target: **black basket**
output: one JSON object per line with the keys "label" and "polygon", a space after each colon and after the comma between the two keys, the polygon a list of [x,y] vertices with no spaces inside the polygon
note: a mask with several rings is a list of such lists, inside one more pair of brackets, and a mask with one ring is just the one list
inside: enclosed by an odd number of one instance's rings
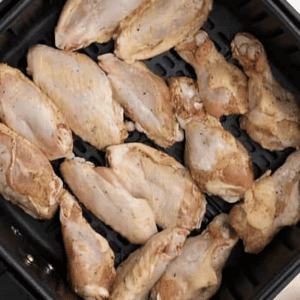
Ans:
{"label": "black basket", "polygon": [[[39,300],[80,299],[69,290],[67,282],[66,261],[60,229],[58,214],[51,221],[39,221],[26,214],[19,208],[0,198],[0,299],[34,299]],[[214,8],[204,28],[227,60],[231,60],[230,43],[236,33],[242,31],[247,31],[255,35],[265,46],[273,73],[282,85],[294,94],[300,105],[300,87],[297,74],[300,70],[300,17],[284,0],[226,0],[215,0]],[[296,226],[283,229],[259,255],[245,254],[241,240],[231,254],[224,268],[222,286],[212,300],[224,300],[273,299],[300,271],[300,223]],[[29,48],[37,44],[45,44],[54,47],[54,29],[65,0],[3,0],[0,4],[0,61],[18,68],[26,74],[26,55]],[[251,140],[246,133],[240,130],[236,116],[222,118],[223,127],[230,131],[245,145],[251,156],[255,169],[256,178],[269,169],[274,170],[283,164],[286,158],[294,149],[271,152],[263,149]],[[173,49],[168,52],[147,61],[147,65],[156,73],[164,77],[173,76],[187,76],[195,78],[194,69],[180,58]],[[139,246],[130,243],[96,218],[83,207],[85,216],[94,229],[107,238],[116,256],[116,266]],[[223,212],[228,213],[233,206],[216,197],[207,197],[208,205],[201,229],[191,233],[195,235],[201,233],[215,216]],[[74,153],[98,165],[105,165],[104,153],[97,150],[75,136]],[[144,135],[135,131],[131,133],[126,142],[141,142],[166,152],[182,163],[183,159],[184,143],[178,143],[166,150],[157,146]],[[94,44],[80,51],[95,60],[98,55],[113,51],[113,41],[105,44]],[[55,171],[59,175],[60,160],[52,163]]]}

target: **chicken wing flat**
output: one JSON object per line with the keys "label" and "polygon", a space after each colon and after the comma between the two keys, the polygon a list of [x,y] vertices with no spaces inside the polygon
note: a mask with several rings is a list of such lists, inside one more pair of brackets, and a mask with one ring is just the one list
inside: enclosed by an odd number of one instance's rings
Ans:
{"label": "chicken wing flat", "polygon": [[64,115],[68,124],[73,132],[100,150],[109,145],[122,143],[128,135],[123,120],[123,110],[119,104],[112,99],[112,92],[109,81],[105,74],[94,61],[84,54],[70,52],[66,52],[43,45],[38,45],[30,49],[27,57],[28,63],[27,72],[32,75],[34,81],[48,96],[56,105]]}
{"label": "chicken wing flat", "polygon": [[261,178],[256,181],[251,188],[245,194],[245,198],[244,202],[233,207],[230,213],[230,223],[238,235],[244,242],[245,252],[254,253],[260,253],[264,248],[283,227],[295,225],[300,219],[300,152],[298,151],[290,155],[282,166],[271,175],[269,171]]}
{"label": "chicken wing flat", "polygon": [[117,281],[111,296],[110,300],[147,300],[151,289],[161,276],[170,262],[177,256],[180,255],[188,232],[187,230],[175,228],[168,228],[155,235],[143,246],[130,255],[117,269]]}
{"label": "chicken wing flat", "polygon": [[170,92],[164,80],[155,74],[142,62],[136,62],[131,65],[125,63],[112,54],[105,54],[98,57],[100,67],[105,71],[112,85],[114,98],[123,108],[128,117],[138,124],[137,129],[141,128],[144,133],[157,144],[166,148],[172,146],[182,135],[179,130],[179,125],[174,115],[173,108],[170,101]]}
{"label": "chicken wing flat", "polygon": [[110,226],[116,231],[126,238],[132,243],[140,244],[144,244],[151,236],[157,232],[154,215],[148,203],[145,199],[140,199],[132,197],[128,191],[120,184],[118,179],[114,173],[110,169],[103,167],[95,167],[90,162],[86,162],[82,159],[77,158],[65,161],[61,165],[61,170],[63,177],[77,198],[96,216],[106,224]]}
{"label": "chicken wing flat", "polygon": [[240,125],[242,129],[246,130],[251,138],[265,148],[271,150],[282,150],[288,147],[299,147],[300,143],[300,110],[293,95],[282,87],[274,78],[267,60],[267,56],[262,44],[253,36],[247,33],[238,33],[235,37],[231,44],[233,57],[238,60],[243,67],[245,72],[249,78],[249,101],[251,110],[246,114],[240,118]]}
{"label": "chicken wing flat", "polygon": [[75,292],[81,297],[87,300],[97,300],[108,299],[109,296],[116,279],[116,272],[114,266],[114,260],[115,256],[106,239],[94,231],[84,218],[82,214],[82,209],[74,198],[65,190],[61,196],[60,213],[60,219],[63,239],[68,261],[68,272],[70,284]]}
{"label": "chicken wing flat", "polygon": [[188,39],[176,46],[176,51],[184,60],[193,66],[196,72],[197,76],[198,87],[200,92],[201,100],[207,112],[214,117],[219,118],[224,115],[241,114],[246,113],[249,109],[248,92],[247,79],[244,73],[236,66],[228,62],[220,52],[218,52],[213,42],[205,31],[200,30],[194,37],[189,37]]}
{"label": "chicken wing flat", "polygon": [[252,184],[254,180],[254,174],[253,167],[248,152],[240,142],[229,132],[224,129],[218,119],[206,113],[199,98],[197,102],[198,93],[196,89],[196,85],[192,79],[184,78],[171,78],[169,81],[172,102],[175,108],[175,113],[180,123],[185,129],[186,142],[185,145],[185,165],[190,171],[194,179],[198,184],[200,190],[211,195],[218,195],[226,201],[232,203],[238,201],[243,197],[245,192]]}
{"label": "chicken wing flat", "polygon": [[202,220],[206,210],[206,199],[197,186],[191,177],[189,171],[172,157],[160,151],[140,143],[130,143],[121,145],[108,147],[106,150],[108,163],[110,167],[119,178],[123,185],[130,193],[134,197],[146,199],[155,215],[156,222],[161,228],[174,227],[178,227],[192,230],[196,228],[200,228]]}
{"label": "chicken wing flat", "polygon": [[86,47],[95,42],[103,43],[107,42],[112,38],[113,34],[121,20],[131,13],[142,4],[150,0],[88,0],[68,0],[65,5],[60,16],[55,32],[55,41],[56,47],[65,50],[74,50]]}
{"label": "chicken wing flat", "polygon": [[22,208],[25,212],[36,218],[43,219],[51,219],[57,210],[59,202],[59,197],[62,190],[62,181],[56,176],[50,163],[41,151],[28,141],[7,127],[2,123],[0,123],[0,146],[1,150],[0,161],[0,193],[8,200]]}
{"label": "chicken wing flat", "polygon": [[187,238],[186,242],[182,250],[182,254],[174,259],[168,266],[162,276],[152,289],[151,292],[150,300],[208,300],[217,292],[220,287],[222,279],[222,270],[225,263],[233,248],[238,241],[238,237],[230,226],[227,214],[217,215],[204,232],[199,236]]}
{"label": "chicken wing flat", "polygon": [[213,0],[175,0],[171,1],[159,0],[152,0],[146,2],[127,18],[121,22],[118,31],[118,37],[115,44],[115,54],[123,60],[130,63],[136,60],[144,60],[158,55],[170,49],[191,35],[195,34],[208,18],[208,15],[212,8]]}
{"label": "chicken wing flat", "polygon": [[2,122],[22,136],[27,139],[41,150],[49,160],[53,160],[72,155],[73,145],[72,133],[67,124],[62,114],[48,97],[31,81],[20,71],[5,64],[0,64],[0,117]]}

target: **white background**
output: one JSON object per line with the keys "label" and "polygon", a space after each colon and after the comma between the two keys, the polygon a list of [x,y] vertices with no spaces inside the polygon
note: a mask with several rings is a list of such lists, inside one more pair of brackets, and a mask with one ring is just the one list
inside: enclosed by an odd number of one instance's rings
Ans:
{"label": "white background", "polygon": [[300,0],[287,0],[287,2],[289,2],[300,14]]}

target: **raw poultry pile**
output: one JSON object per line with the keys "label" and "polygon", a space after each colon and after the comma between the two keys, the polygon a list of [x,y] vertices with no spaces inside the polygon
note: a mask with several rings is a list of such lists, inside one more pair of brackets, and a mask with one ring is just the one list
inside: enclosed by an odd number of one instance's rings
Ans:
{"label": "raw poultry pile", "polygon": [[[294,152],[276,172],[269,171],[255,181],[252,162],[246,148],[228,131],[223,128],[219,118],[225,115],[240,115],[240,125],[254,141],[269,150],[282,150],[288,147],[300,148],[300,111],[292,94],[287,91],[274,79],[262,44],[250,33],[237,33],[231,44],[233,57],[240,65],[226,61],[206,32],[201,30],[213,6],[213,0],[113,0],[67,0],[55,30],[56,49],[45,45],[37,45],[30,49],[27,56],[29,80],[21,71],[0,63],[0,131],[0,192],[6,199],[17,205],[35,218],[51,219],[59,207],[62,233],[67,256],[70,286],[82,298],[90,300],[112,299],[175,300],[210,299],[220,287],[224,264],[240,237],[243,241],[247,253],[259,253],[283,227],[294,225],[300,220],[300,151]],[[85,219],[79,201],[99,219],[132,243],[142,245],[115,269],[114,254],[106,239],[94,231]],[[164,79],[153,73],[142,60],[149,59],[174,47],[180,57],[193,67],[197,76],[197,81],[187,77],[172,77]],[[230,213],[218,215],[201,234],[193,237],[189,236],[191,231],[200,228],[206,209],[205,194],[218,196],[225,201],[235,204]],[[162,148],[168,148],[180,141],[185,141],[184,166],[164,152],[140,143],[124,143],[129,131],[138,130]],[[97,166],[73,154],[72,131],[95,148],[106,152],[106,166]],[[98,56],[98,64],[84,54],[75,51],[96,42],[103,43],[111,39],[115,40],[115,52]],[[62,180],[55,174],[49,161],[65,158],[60,167],[61,175],[74,195],[62,188]],[[124,113],[129,120],[124,122]]]}

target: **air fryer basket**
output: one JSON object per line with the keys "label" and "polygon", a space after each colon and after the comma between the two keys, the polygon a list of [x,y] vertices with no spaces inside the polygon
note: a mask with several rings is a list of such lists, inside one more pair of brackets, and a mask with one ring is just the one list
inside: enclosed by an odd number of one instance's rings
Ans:
{"label": "air fryer basket", "polygon": [[[33,219],[19,208],[0,198],[0,299],[7,299],[18,297],[22,299],[80,299],[70,291],[67,284],[66,261],[60,229],[58,214],[51,221],[41,221]],[[214,8],[204,28],[227,60],[231,60],[230,42],[237,32],[248,31],[260,39],[266,49],[273,73],[282,85],[295,94],[299,103],[300,97],[300,89],[297,74],[300,70],[300,54],[299,50],[300,38],[297,16],[283,5],[283,0],[274,1],[268,0],[215,0]],[[253,299],[273,299],[281,290],[300,270],[300,225],[283,229],[269,245],[258,256],[244,253],[241,240],[235,247],[224,268],[222,285],[219,291],[212,299],[244,300]],[[3,0],[0,4],[0,60],[26,73],[26,55],[29,48],[37,44],[45,44],[54,47],[54,29],[65,0]],[[294,149],[272,152],[263,149],[249,138],[246,133],[240,130],[236,115],[222,118],[222,125],[241,141],[250,153],[255,169],[256,178],[269,169],[274,170],[283,164],[286,158]],[[147,61],[147,65],[156,73],[164,77],[173,76],[187,76],[196,78],[192,67],[181,59],[173,49],[168,52]],[[107,238],[116,256],[116,266],[139,246],[130,243],[83,208],[85,216],[95,230]],[[201,229],[191,233],[195,235],[201,233],[215,216],[223,212],[228,213],[233,206],[216,197],[207,197],[208,205]],[[74,153],[98,165],[105,165],[104,153],[97,150],[74,135]],[[166,150],[157,146],[144,135],[135,131],[131,133],[126,142],[141,142],[166,152],[183,164],[184,143],[178,143]],[[94,44],[80,51],[95,60],[98,55],[113,51],[113,41],[106,44]],[[54,171],[59,175],[59,166],[62,160],[53,162]]]}

